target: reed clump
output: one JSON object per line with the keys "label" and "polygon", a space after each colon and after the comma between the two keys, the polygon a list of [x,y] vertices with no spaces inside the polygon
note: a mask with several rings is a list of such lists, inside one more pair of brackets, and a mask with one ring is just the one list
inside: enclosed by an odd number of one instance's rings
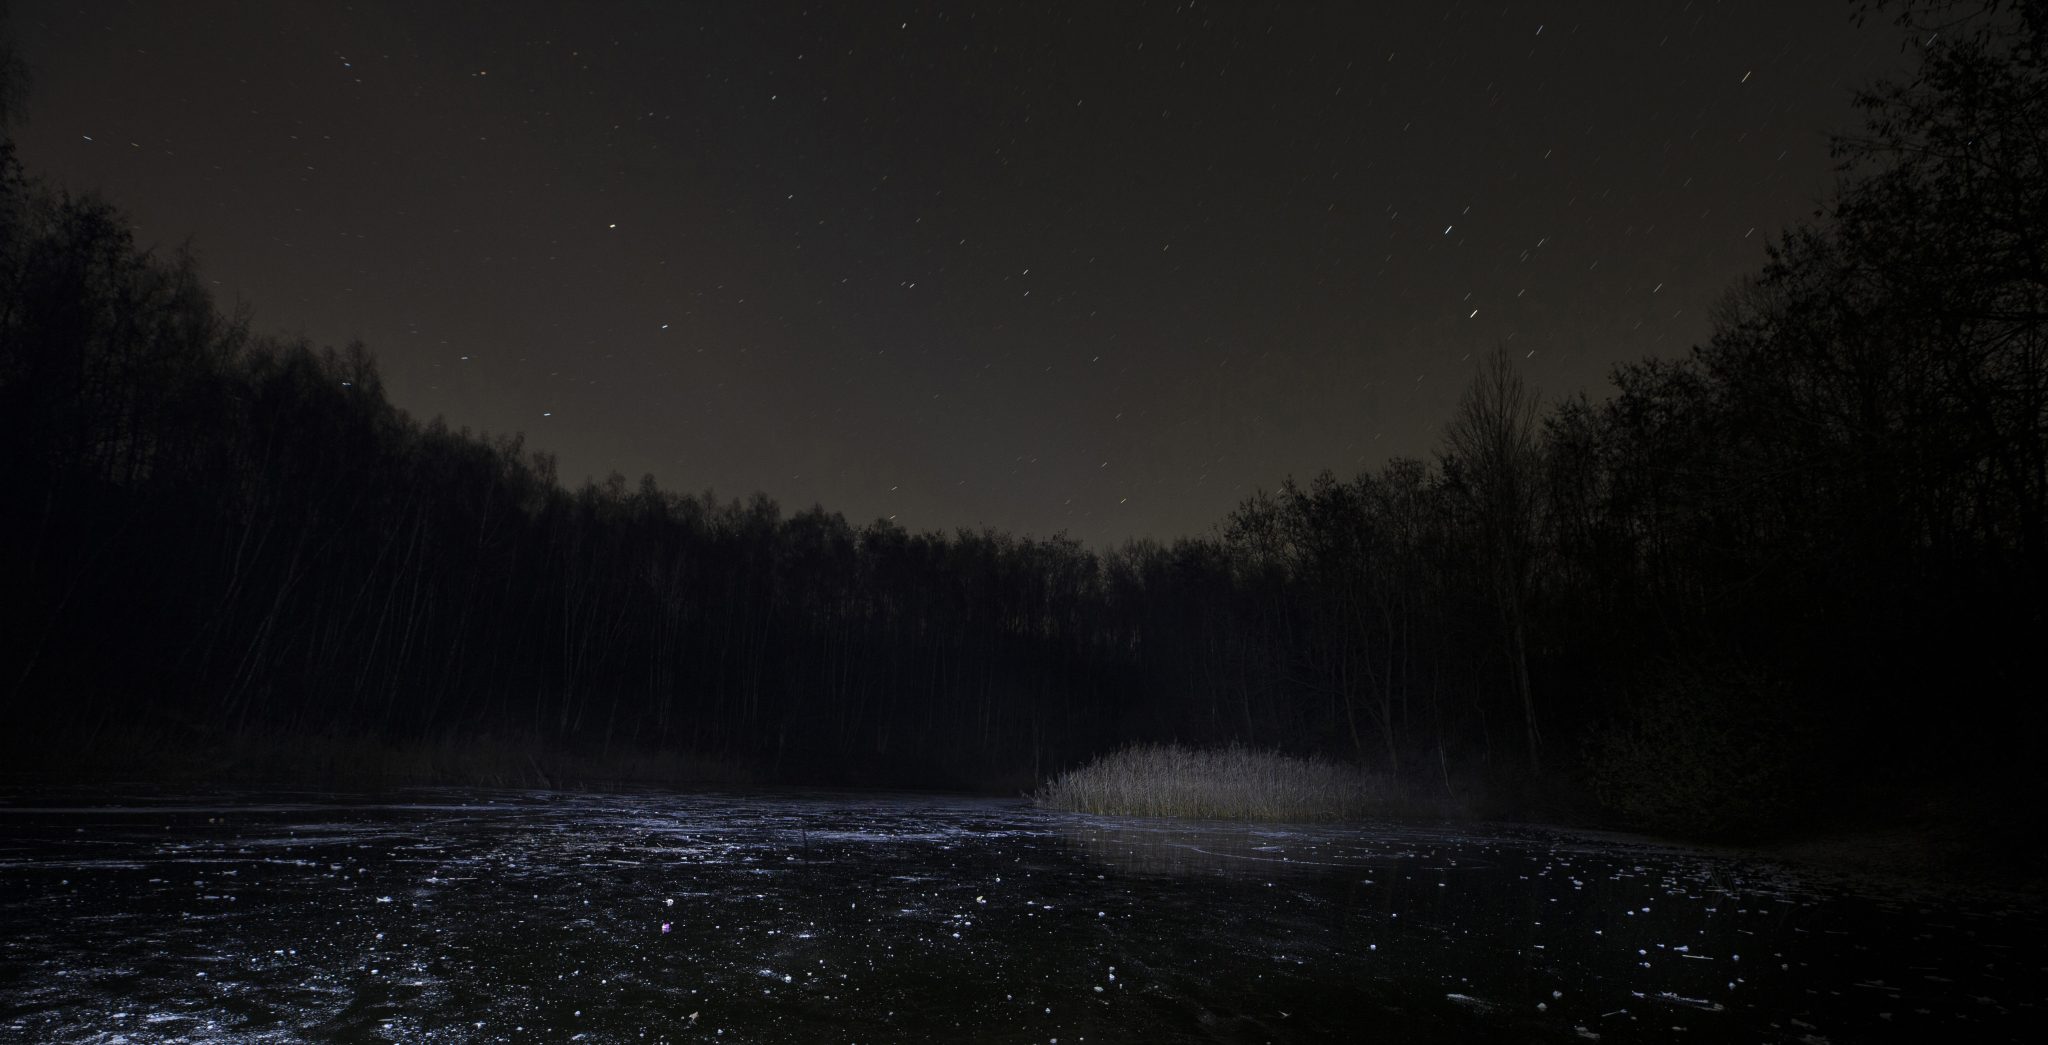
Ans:
{"label": "reed clump", "polygon": [[1351,765],[1320,757],[1304,758],[1239,746],[1202,750],[1173,743],[1129,746],[1053,777],[1034,797],[1041,807],[1106,815],[1281,821],[1343,820],[1371,815],[1386,810],[1390,793],[1384,778]]}

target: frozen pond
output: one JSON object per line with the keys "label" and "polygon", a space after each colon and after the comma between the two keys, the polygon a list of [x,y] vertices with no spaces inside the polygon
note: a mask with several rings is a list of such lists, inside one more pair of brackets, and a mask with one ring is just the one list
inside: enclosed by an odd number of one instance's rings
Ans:
{"label": "frozen pond", "polygon": [[1038,811],[1020,802],[896,795],[681,796],[433,790],[371,800],[322,795],[0,796],[0,1040],[86,1042],[375,1040],[655,1042],[1608,1041],[1791,1042],[2031,1038],[2048,994],[2040,912],[1985,899],[1874,889],[1711,853],[1516,827],[1281,827],[1104,820]]}

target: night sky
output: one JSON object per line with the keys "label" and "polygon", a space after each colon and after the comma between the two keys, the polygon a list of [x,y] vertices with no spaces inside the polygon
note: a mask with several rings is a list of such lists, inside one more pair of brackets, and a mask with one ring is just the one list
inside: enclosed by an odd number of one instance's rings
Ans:
{"label": "night sky", "polygon": [[1767,236],[1810,214],[1833,181],[1826,134],[1854,125],[1850,89],[1905,62],[1888,23],[1855,28],[1848,4],[1822,0],[1565,3],[785,3],[15,2],[12,21],[34,83],[17,136],[28,168],[71,190],[101,190],[135,219],[141,243],[193,244],[224,306],[252,305],[256,330],[369,345],[400,408],[558,453],[564,480],[652,472],[666,488],[731,496],[764,490],[792,511],[819,502],[859,523],[886,516],[913,530],[982,527],[1108,543],[1208,532],[1250,491],[1328,468],[1347,476],[1397,455],[1430,457],[1476,354],[1505,343],[1546,398],[1602,387],[1614,362],[1681,351],[1704,337],[1715,298],[1763,262]]}

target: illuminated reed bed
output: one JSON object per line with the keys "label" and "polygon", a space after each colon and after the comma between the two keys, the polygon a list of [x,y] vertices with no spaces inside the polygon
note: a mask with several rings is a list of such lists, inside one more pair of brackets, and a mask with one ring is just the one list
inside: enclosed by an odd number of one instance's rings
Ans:
{"label": "illuminated reed bed", "polygon": [[1384,810],[1389,792],[1380,776],[1325,758],[1303,758],[1242,747],[1203,750],[1169,744],[1130,746],[1054,777],[1034,796],[1039,805],[1060,810],[1116,815],[1285,821],[1334,820],[1365,816]]}

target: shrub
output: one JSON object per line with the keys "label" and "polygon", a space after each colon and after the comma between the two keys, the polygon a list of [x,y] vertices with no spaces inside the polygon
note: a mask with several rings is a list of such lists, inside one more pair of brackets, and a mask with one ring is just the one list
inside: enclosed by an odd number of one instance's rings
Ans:
{"label": "shrub", "polygon": [[1811,772],[1814,732],[1788,687],[1738,669],[1667,668],[1641,688],[1632,707],[1621,718],[1593,736],[1588,750],[1589,783],[1600,802],[1638,827],[1709,836],[1734,836],[1764,833],[1795,820],[1803,813]]}
{"label": "shrub", "polygon": [[1381,777],[1325,758],[1302,758],[1241,747],[1201,750],[1171,744],[1130,746],[1053,777],[1034,798],[1040,806],[1094,814],[1286,821],[1342,819],[1367,815],[1384,808],[1388,792]]}

